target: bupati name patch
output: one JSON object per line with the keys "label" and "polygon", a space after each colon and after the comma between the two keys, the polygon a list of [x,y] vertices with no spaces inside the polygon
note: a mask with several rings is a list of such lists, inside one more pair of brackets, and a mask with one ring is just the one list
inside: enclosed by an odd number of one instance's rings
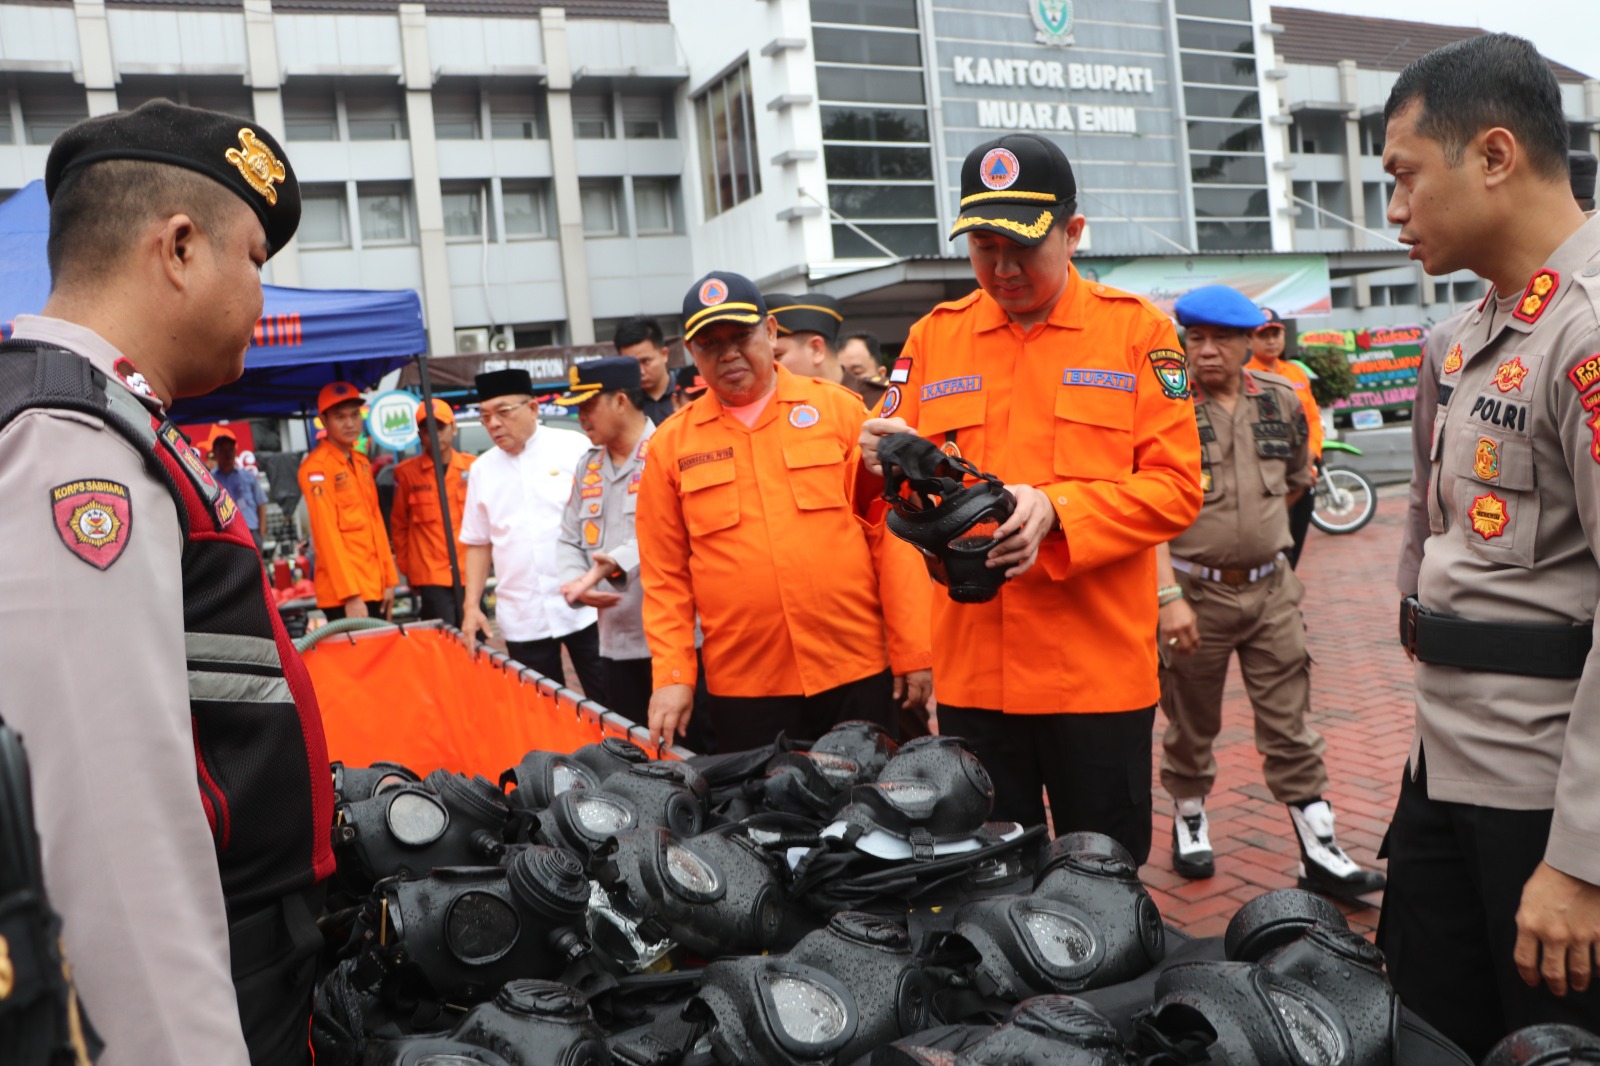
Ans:
{"label": "bupati name patch", "polygon": [[1107,388],[1119,391],[1134,392],[1136,388],[1136,380],[1134,374],[1096,369],[1068,368],[1063,373],[1063,385],[1076,385]]}
{"label": "bupati name patch", "polygon": [[975,375],[946,379],[924,385],[920,392],[920,399],[924,402],[953,395],[980,391],[982,387],[982,375]]}
{"label": "bupati name patch", "polygon": [[733,459],[733,448],[726,448],[692,454],[679,458],[678,467],[681,472],[706,463]]}

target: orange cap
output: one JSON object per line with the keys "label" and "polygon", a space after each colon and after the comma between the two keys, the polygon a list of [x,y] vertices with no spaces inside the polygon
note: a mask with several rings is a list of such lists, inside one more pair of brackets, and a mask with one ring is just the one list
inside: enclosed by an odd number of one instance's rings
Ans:
{"label": "orange cap", "polygon": [[361,395],[354,385],[345,381],[334,381],[324,386],[318,394],[317,409],[319,414],[324,414],[332,407],[351,400],[361,401]]}
{"label": "orange cap", "polygon": [[219,440],[231,440],[237,443],[237,438],[235,434],[226,428],[218,426],[214,428],[209,438],[208,447],[214,447]]}
{"label": "orange cap", "polygon": [[[435,397],[432,402],[433,406],[433,418],[442,424],[454,424],[454,418],[451,406],[442,399]],[[418,403],[415,412],[415,421],[420,424],[426,416],[426,407],[424,403]]]}

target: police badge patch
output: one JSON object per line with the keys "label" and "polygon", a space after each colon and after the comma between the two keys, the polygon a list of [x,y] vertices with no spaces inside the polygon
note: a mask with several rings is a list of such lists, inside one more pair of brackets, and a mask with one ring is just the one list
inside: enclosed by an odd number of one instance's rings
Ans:
{"label": "police badge patch", "polygon": [[1148,359],[1165,395],[1171,399],[1186,399],[1190,396],[1186,356],[1180,351],[1168,349],[1160,349],[1148,353]]}
{"label": "police badge patch", "polygon": [[63,543],[74,555],[100,570],[107,570],[120,556],[126,547],[131,527],[131,500],[127,486],[117,482],[98,479],[85,479],[56,486],[50,490],[54,524]]}

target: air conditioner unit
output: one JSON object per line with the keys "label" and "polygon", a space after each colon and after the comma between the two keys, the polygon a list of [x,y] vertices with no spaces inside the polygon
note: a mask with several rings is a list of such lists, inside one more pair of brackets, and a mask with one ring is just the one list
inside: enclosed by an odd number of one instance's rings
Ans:
{"label": "air conditioner unit", "polygon": [[459,330],[455,331],[455,346],[457,354],[468,355],[486,354],[490,349],[490,334],[488,329],[484,328]]}
{"label": "air conditioner unit", "polygon": [[498,353],[510,352],[516,348],[513,330],[507,328],[494,333],[489,342],[489,350]]}

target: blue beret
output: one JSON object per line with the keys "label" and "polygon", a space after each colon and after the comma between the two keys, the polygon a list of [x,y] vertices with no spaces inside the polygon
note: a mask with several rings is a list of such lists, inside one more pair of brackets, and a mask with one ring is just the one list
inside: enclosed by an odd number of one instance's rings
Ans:
{"label": "blue beret", "polygon": [[1267,317],[1250,299],[1235,289],[1225,285],[1209,285],[1189,291],[1177,300],[1174,309],[1181,326],[1205,325],[1252,330],[1264,324]]}

